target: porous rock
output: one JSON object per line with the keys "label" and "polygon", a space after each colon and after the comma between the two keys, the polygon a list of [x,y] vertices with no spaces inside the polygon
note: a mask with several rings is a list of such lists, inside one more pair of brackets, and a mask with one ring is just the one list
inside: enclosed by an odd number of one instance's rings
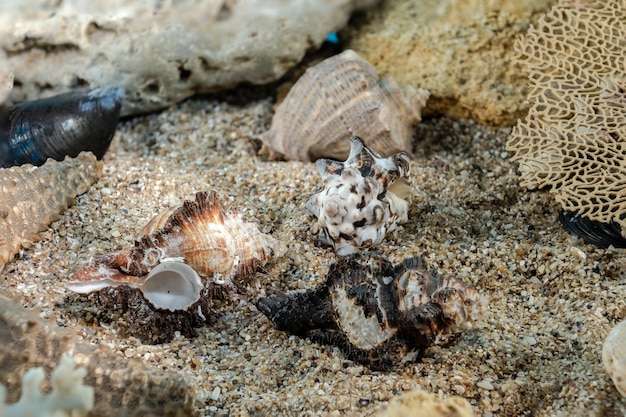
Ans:
{"label": "porous rock", "polygon": [[471,118],[494,125],[511,125],[528,111],[526,82],[525,75],[518,65],[512,61],[514,41],[518,35],[524,33],[555,1],[531,0],[522,1],[450,0],[388,0],[369,12],[360,27],[347,30],[352,37],[347,45],[375,66],[381,78],[392,77],[401,85],[410,85],[428,90],[431,94],[423,115],[440,113],[457,118]]}
{"label": "porous rock", "polygon": [[124,0],[104,4],[73,1],[50,3],[42,0],[24,7],[19,0],[8,0],[0,4],[0,49],[6,53],[16,78],[11,100],[19,102],[57,94],[76,87],[118,85],[126,89],[127,95],[121,114],[125,115],[161,109],[195,94],[233,87],[242,83],[263,84],[276,80],[300,61],[308,49],[318,47],[330,32],[340,29],[346,22],[353,10],[373,4],[376,0],[269,1],[249,0],[224,0],[171,2]]}
{"label": "porous rock", "polygon": [[[94,387],[95,397],[94,409],[87,416],[188,416],[197,415],[194,403],[195,396],[189,385],[179,373],[149,368],[139,359],[135,358],[127,360],[114,353],[108,346],[102,344],[94,345],[82,341],[68,329],[49,325],[46,321],[39,318],[36,313],[27,311],[8,298],[0,295],[0,382],[8,388],[7,403],[14,403],[19,397],[22,377],[30,368],[43,367],[48,374],[56,367],[64,353],[71,354],[77,366],[86,368],[87,374],[84,380],[84,385]],[[45,391],[50,387],[47,381],[41,389]]]}

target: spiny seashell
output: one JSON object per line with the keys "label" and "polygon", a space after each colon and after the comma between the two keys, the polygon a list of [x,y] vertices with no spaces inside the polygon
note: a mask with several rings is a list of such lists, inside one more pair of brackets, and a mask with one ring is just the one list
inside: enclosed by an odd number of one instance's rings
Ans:
{"label": "spiny seashell", "polygon": [[271,256],[282,256],[285,251],[284,245],[272,237],[259,231],[255,224],[242,221],[237,210],[223,211],[216,192],[198,192],[194,201],[186,201],[178,208],[167,210],[167,216],[157,215],[144,229],[145,234],[138,239],[133,247],[124,249],[116,253],[94,257],[71,277],[69,289],[81,293],[86,293],[121,284],[139,288],[145,296],[157,309],[186,310],[193,302],[180,304],[180,299],[176,296],[174,304],[167,304],[168,297],[162,297],[163,289],[180,294],[183,290],[173,290],[181,284],[199,293],[202,289],[193,284],[194,277],[184,278],[179,266],[174,271],[168,270],[168,284],[164,284],[164,276],[160,274],[156,301],[151,281],[156,267],[176,260],[187,264],[202,278],[218,284],[233,285],[232,278],[251,273],[268,261]]}
{"label": "spiny seashell", "polygon": [[42,165],[49,157],[59,161],[68,156],[74,157],[83,151],[92,151],[98,159],[102,158],[108,148],[116,129],[125,89],[118,87],[104,88],[83,89],[52,97],[23,103],[11,107],[0,122],[0,167],[7,167],[25,164]]}
{"label": "spiny seashell", "polygon": [[380,80],[374,67],[352,50],[347,50],[308,69],[293,87],[277,109],[272,121],[271,129],[261,136],[265,151],[269,152],[271,160],[281,155],[290,160],[313,161],[320,158],[344,159],[349,153],[349,139],[354,136],[367,137],[373,149],[385,157],[400,151],[410,152],[412,148],[412,126],[421,120],[421,111],[429,95],[428,91],[412,87],[400,88],[392,79]]}
{"label": "spiny seashell", "polygon": [[64,161],[59,162],[49,159],[43,166],[37,167],[28,164],[7,169],[0,169],[0,266],[10,261],[19,251],[21,247],[27,247],[40,239],[38,233],[44,230],[53,222],[59,219],[61,213],[75,202],[75,197],[85,192],[101,175],[102,165],[92,153],[82,152],[75,158],[66,157]]}
{"label": "spiny seashell", "polygon": [[408,219],[408,203],[406,199],[410,197],[410,187],[409,174],[410,162],[407,155],[401,152],[386,158],[382,158],[364,144],[361,138],[355,137],[350,140],[351,147],[349,156],[345,163],[326,159],[318,159],[316,166],[324,182],[324,189],[312,195],[306,203],[307,209],[318,218],[320,244],[333,247],[338,256],[346,255],[381,243],[386,233],[394,231],[398,224],[405,223]]}
{"label": "spiny seashell", "polygon": [[314,341],[336,345],[342,349],[348,358],[368,365],[374,369],[382,369],[401,363],[406,354],[413,350],[426,348],[441,341],[443,336],[482,317],[486,308],[485,300],[475,290],[456,280],[427,267],[422,258],[409,258],[394,267],[386,258],[379,254],[362,252],[350,255],[340,259],[331,265],[325,282],[316,289],[261,298],[257,301],[257,308],[270,319],[278,329],[307,337]]}

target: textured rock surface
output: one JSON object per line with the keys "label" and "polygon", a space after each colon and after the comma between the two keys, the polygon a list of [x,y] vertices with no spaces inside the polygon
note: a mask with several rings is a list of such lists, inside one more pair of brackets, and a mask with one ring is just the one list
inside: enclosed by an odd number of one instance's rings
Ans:
{"label": "textured rock surface", "polygon": [[626,202],[623,197],[626,190],[626,163],[624,159],[624,144],[626,136],[624,89],[626,77],[624,40],[626,36],[626,3],[615,0],[611,1],[596,0],[587,2],[586,8],[572,6],[568,0],[560,2],[532,29],[517,43],[518,60],[524,63],[528,70],[531,85],[528,100],[533,104],[526,119],[519,121],[507,143],[507,148],[512,154],[511,160],[518,163],[522,185],[531,189],[548,188],[565,210],[602,223],[618,222],[624,232],[626,225]]}
{"label": "textured rock surface", "polygon": [[511,125],[529,109],[526,100],[526,78],[518,65],[512,62],[514,40],[544,13],[554,1],[534,0],[517,1],[511,0],[494,1],[480,0],[421,0],[417,1],[389,0],[371,11],[348,45],[376,67],[381,78],[392,77],[401,85],[410,85],[430,90],[431,96],[425,110],[426,114],[435,112],[454,117],[474,118],[480,121],[498,125]]}
{"label": "textured rock surface", "polygon": [[320,46],[329,32],[342,28],[353,10],[375,2],[375,0],[273,1],[250,0],[232,1],[225,0],[168,2],[117,1],[106,6],[75,1],[63,1],[54,6],[43,0],[27,8],[18,0],[9,0],[0,4],[0,50],[5,51],[16,78],[12,101],[23,101],[59,93],[78,87],[116,84],[126,88],[127,95],[122,112],[125,115],[164,108],[195,93],[231,87],[244,82],[259,84],[275,81],[301,60],[308,48]]}
{"label": "textured rock surface", "polygon": [[11,260],[19,250],[39,240],[38,233],[44,230],[53,222],[59,219],[61,213],[75,203],[75,197],[87,191],[89,186],[101,176],[102,164],[98,162],[93,154],[83,152],[75,158],[67,158],[60,162],[50,159],[40,168],[28,164],[7,169],[0,169],[0,229],[0,267]]}
{"label": "textured rock surface", "polygon": [[605,341],[602,355],[605,368],[611,377],[618,391],[626,398],[626,319],[612,329]]}
{"label": "textured rock surface", "polygon": [[13,85],[13,74],[9,66],[8,60],[6,59],[6,55],[0,50],[0,104],[2,104],[7,98],[11,92]]}
{"label": "textured rock surface", "polygon": [[[0,335],[2,342],[0,346],[0,382],[8,388],[7,402],[12,403],[18,400],[23,373],[32,368],[42,366],[48,373],[57,366],[63,353],[70,353],[77,365],[87,368],[87,375],[84,380],[84,384],[95,388],[95,407],[87,416],[194,416],[193,397],[192,390],[182,377],[174,372],[147,368],[140,359],[126,359],[118,356],[106,345],[93,345],[81,341],[68,330],[60,327],[52,327],[33,312],[28,312],[9,299],[0,295]],[[47,381],[42,387],[44,391],[50,386]]]}

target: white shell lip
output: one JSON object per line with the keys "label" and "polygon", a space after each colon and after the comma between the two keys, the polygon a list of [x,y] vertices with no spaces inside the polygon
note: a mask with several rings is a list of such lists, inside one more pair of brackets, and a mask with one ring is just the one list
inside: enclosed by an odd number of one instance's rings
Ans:
{"label": "white shell lip", "polygon": [[168,261],[159,264],[149,273],[141,283],[117,281],[108,277],[100,271],[102,279],[82,282],[77,281],[67,284],[67,288],[75,292],[84,294],[101,290],[105,288],[123,285],[139,289],[143,295],[155,308],[172,311],[185,310],[200,299],[203,283],[198,273],[190,266],[182,262]]}
{"label": "white shell lip", "polygon": [[173,311],[178,310],[185,310],[200,299],[201,291],[203,287],[202,280],[196,271],[188,265],[180,262],[163,262],[154,268],[147,277],[145,282],[140,288],[145,298],[157,308]]}

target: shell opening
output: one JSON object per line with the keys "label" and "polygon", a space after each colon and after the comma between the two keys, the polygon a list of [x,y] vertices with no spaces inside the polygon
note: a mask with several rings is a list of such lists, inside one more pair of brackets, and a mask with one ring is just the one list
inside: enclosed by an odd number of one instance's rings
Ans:
{"label": "shell opening", "polygon": [[146,279],[145,283],[139,287],[145,298],[157,308],[173,311],[178,310],[185,310],[200,299],[200,295],[203,285],[198,273],[188,265],[180,262],[164,262],[155,267],[150,273]]}

